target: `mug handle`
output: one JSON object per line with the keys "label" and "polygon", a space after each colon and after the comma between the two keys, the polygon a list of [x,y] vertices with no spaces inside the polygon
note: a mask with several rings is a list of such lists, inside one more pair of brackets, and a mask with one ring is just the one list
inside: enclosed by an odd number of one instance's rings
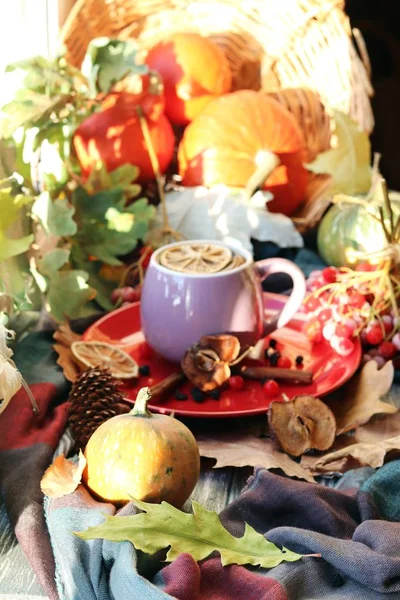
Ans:
{"label": "mug handle", "polygon": [[263,333],[264,337],[276,329],[280,328],[287,324],[293,317],[300,307],[306,294],[306,285],[305,278],[301,270],[292,262],[286,259],[280,258],[270,258],[256,262],[254,266],[260,277],[261,282],[265,280],[269,275],[276,273],[284,273],[289,275],[293,282],[293,287],[292,292],[284,307],[277,317],[272,321],[266,321],[264,318]]}

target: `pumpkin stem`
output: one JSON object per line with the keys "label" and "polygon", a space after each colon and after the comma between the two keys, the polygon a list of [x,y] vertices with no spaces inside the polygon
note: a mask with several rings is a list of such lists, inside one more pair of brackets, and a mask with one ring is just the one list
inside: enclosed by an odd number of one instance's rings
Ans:
{"label": "pumpkin stem", "polygon": [[149,387],[145,387],[140,389],[137,395],[134,407],[129,414],[133,416],[150,417],[152,416],[150,412],[147,407],[148,402],[151,398],[151,392]]}
{"label": "pumpkin stem", "polygon": [[270,151],[266,150],[260,152],[256,159],[257,168],[248,180],[245,187],[245,194],[246,200],[250,201],[256,191],[263,186],[264,182],[280,163],[280,160],[277,155]]}

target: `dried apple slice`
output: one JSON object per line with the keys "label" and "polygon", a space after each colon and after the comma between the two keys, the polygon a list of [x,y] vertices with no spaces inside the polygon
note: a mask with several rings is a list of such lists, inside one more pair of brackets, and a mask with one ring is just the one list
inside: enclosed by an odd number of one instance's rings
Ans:
{"label": "dried apple slice", "polygon": [[308,395],[301,395],[288,402],[273,402],[268,411],[268,420],[271,431],[276,440],[285,452],[292,456],[300,456],[310,449],[327,450],[332,446],[336,433],[336,420],[330,408],[319,399]]}

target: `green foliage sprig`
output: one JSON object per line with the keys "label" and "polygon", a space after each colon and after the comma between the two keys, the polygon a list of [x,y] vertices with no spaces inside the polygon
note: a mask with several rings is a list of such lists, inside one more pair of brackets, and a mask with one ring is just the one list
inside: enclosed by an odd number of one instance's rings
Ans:
{"label": "green foliage sprig", "polygon": [[[147,72],[147,67],[136,63],[136,44],[99,37],[89,45],[82,71],[67,63],[62,55],[53,60],[37,57],[15,63],[6,68],[8,73],[23,72],[23,80],[12,101],[1,108],[0,141],[14,151],[13,172],[0,186],[0,276],[4,298],[24,297],[27,277],[34,283],[48,310],[56,320],[79,316],[93,310],[92,301],[107,309],[111,309],[110,295],[114,284],[101,278],[102,266],[118,267],[123,264],[123,257],[133,251],[146,234],[155,210],[144,197],[140,197],[141,187],[135,183],[139,173],[136,167],[127,164],[109,174],[100,161],[87,181],[83,182],[71,151],[71,139],[78,125],[100,107],[102,101],[118,82]],[[4,301],[0,312],[8,312],[11,303]],[[13,302],[20,311],[26,305]]]}

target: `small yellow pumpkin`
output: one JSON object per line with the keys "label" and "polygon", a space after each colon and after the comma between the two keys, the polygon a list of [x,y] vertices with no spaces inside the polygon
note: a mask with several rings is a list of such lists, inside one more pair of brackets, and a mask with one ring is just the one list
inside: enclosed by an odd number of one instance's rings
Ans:
{"label": "small yellow pumpkin", "polygon": [[179,509],[189,497],[199,479],[200,465],[199,450],[194,436],[184,424],[170,416],[150,413],[147,404],[151,396],[149,388],[143,388],[139,391],[134,407],[130,413],[116,416],[101,424],[88,441],[85,451],[87,463],[83,476],[84,481],[89,489],[97,496],[104,500],[119,504],[127,502],[134,498],[148,502],[159,503],[165,500]]}

